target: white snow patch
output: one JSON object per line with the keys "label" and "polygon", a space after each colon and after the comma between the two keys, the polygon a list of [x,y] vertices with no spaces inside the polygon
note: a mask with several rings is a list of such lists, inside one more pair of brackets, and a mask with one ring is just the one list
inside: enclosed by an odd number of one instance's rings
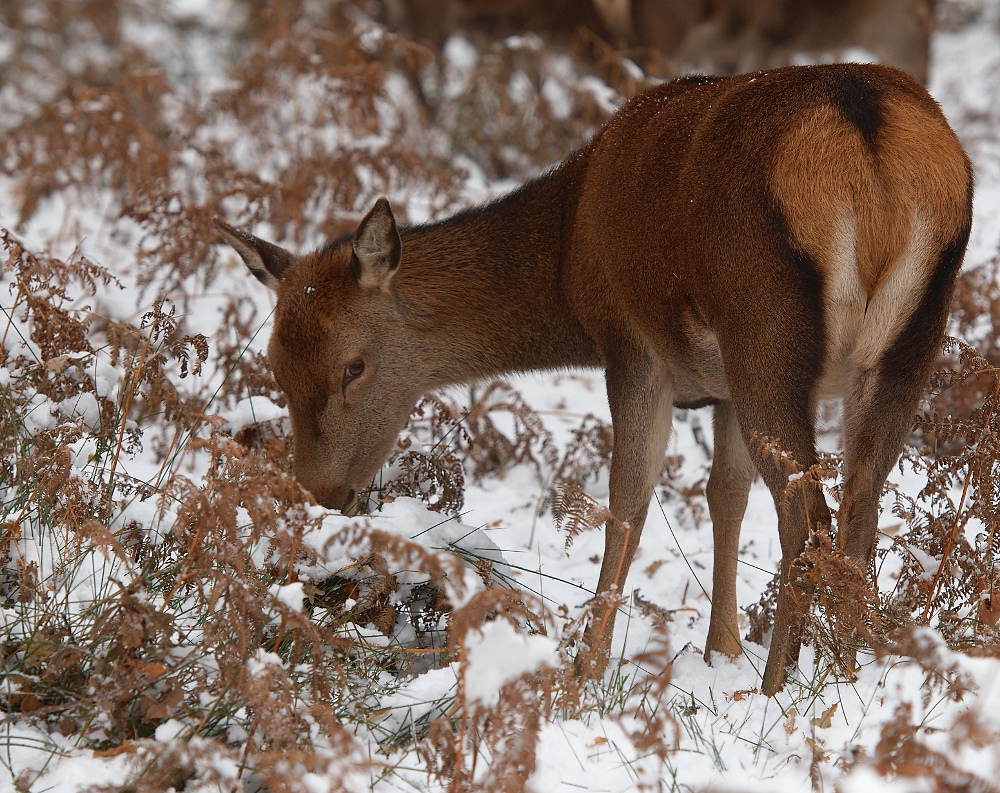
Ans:
{"label": "white snow patch", "polygon": [[154,734],[155,739],[160,742],[170,742],[182,734],[187,727],[177,719],[169,719],[157,727]]}
{"label": "white snow patch", "polygon": [[443,53],[445,65],[445,93],[448,98],[459,97],[466,88],[479,61],[479,52],[473,43],[467,39],[457,35],[453,35],[446,40],[443,49]]}
{"label": "white snow patch", "polygon": [[265,396],[254,396],[242,400],[232,409],[218,414],[224,421],[229,430],[234,434],[249,426],[287,417],[287,409],[279,406]]}
{"label": "white snow patch", "polygon": [[284,663],[278,654],[261,649],[258,649],[254,656],[247,661],[247,669],[251,676],[255,677],[264,672],[269,664],[280,668],[284,668]]}
{"label": "white snow patch", "polygon": [[397,733],[408,725],[412,726],[422,720],[432,719],[446,712],[454,699],[459,672],[459,665],[455,663],[441,669],[432,669],[408,681],[391,694],[381,699],[380,708],[384,713],[379,727],[392,733]]}
{"label": "white snow patch", "polygon": [[564,120],[568,119],[573,109],[573,100],[565,85],[552,77],[547,77],[542,81],[541,91],[542,95],[548,104],[553,117],[559,120]]}
{"label": "white snow patch", "polygon": [[578,720],[555,721],[543,724],[536,748],[536,768],[527,781],[526,790],[532,793],[573,793],[577,791],[600,791],[610,793],[630,793],[638,789],[656,789],[662,769],[654,756],[642,756],[620,724],[608,719],[593,719],[588,723]]}
{"label": "white snow patch", "polygon": [[552,638],[541,635],[528,635],[520,632],[506,620],[498,619],[468,633],[464,641],[467,663],[464,676],[464,690],[466,703],[479,701],[488,706],[497,705],[500,689],[523,676],[545,667],[558,667],[560,660],[557,643]]}
{"label": "white snow patch", "polygon": [[285,607],[293,611],[301,612],[303,610],[304,594],[302,581],[285,585],[272,585],[269,589],[269,594]]}

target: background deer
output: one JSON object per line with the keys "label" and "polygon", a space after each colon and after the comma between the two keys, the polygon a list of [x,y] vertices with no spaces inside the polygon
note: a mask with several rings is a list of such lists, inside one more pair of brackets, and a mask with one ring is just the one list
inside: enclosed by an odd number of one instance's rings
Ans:
{"label": "background deer", "polygon": [[[934,100],[904,72],[880,66],[795,67],[728,78],[691,78],[659,86],[632,99],[581,149],[556,168],[502,198],[439,222],[398,230],[387,200],[380,198],[354,234],[300,257],[219,221],[219,230],[258,279],[278,293],[268,360],[289,401],[296,477],[326,506],[346,510],[382,464],[418,397],[427,390],[510,372],[570,366],[604,366],[614,431],[609,508],[620,520],[608,523],[598,593],[622,592],[664,456],[673,408],[714,405],[715,451],[707,492],[715,542],[712,611],[705,653],[740,654],[735,589],[740,527],[753,475],[760,473],[775,499],[782,552],[780,593],[762,690],[774,694],[797,659],[806,598],[794,584],[793,565],[812,531],[828,530],[832,519],[819,483],[806,477],[789,488],[789,476],[816,463],[814,416],[818,399],[844,398],[845,481],[838,523],[837,546],[866,574],[873,555],[881,488],[905,441],[919,397],[939,348],[971,224],[972,167]],[[589,634],[595,649],[608,650],[613,622]]]}
{"label": "background deer", "polygon": [[532,0],[396,0],[383,4],[383,18],[393,29],[404,30],[432,47],[438,47],[457,30],[472,37],[483,35],[495,39],[536,30],[552,40],[571,38],[582,28],[628,52],[629,57],[657,70],[657,52],[661,67],[728,73],[778,67],[794,62],[822,63],[845,59],[843,54],[860,49],[871,54],[878,62],[902,68],[922,83],[927,79],[930,34],[934,27],[937,0],[591,0],[549,0],[543,3]]}

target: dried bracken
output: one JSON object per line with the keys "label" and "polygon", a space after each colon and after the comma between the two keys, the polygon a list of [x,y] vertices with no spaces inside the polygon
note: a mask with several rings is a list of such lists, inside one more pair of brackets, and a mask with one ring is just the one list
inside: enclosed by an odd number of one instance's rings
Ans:
{"label": "dried bracken", "polygon": [[[7,721],[49,732],[102,756],[128,759],[128,790],[230,789],[302,790],[306,775],[354,790],[346,780],[392,774],[393,752],[408,751],[447,790],[521,791],[537,765],[540,735],[550,720],[598,715],[618,720],[639,751],[665,764],[677,748],[687,707],[670,683],[676,654],[669,635],[680,610],[624,592],[593,599],[585,610],[554,607],[513,586],[493,558],[466,547],[437,547],[379,520],[409,498],[421,499],[446,523],[463,517],[467,488],[495,484],[520,466],[539,483],[528,508],[564,531],[566,546],[617,521],[603,497],[614,442],[609,424],[588,414],[560,445],[543,415],[507,382],[478,383],[468,394],[427,395],[417,406],[389,464],[372,484],[365,515],[350,519],[321,510],[291,476],[291,442],[280,410],[257,416],[256,405],[285,406],[264,357],[247,346],[267,321],[267,306],[229,289],[232,260],[212,243],[212,216],[268,225],[270,236],[300,250],[348,233],[377,195],[388,194],[402,217],[423,221],[469,201],[468,184],[502,177],[527,178],[580,144],[617,98],[632,95],[648,82],[635,65],[584,31],[561,51],[530,35],[475,47],[462,39],[437,52],[390,31],[370,15],[375,4],[231,1],[232,13],[212,23],[145,1],[10,0],[0,6],[0,175],[17,188],[13,230],[1,228],[3,313],[0,319],[0,643],[4,667],[0,706]],[[963,700],[974,686],[958,657],[1000,655],[1000,262],[963,274],[955,299],[955,331],[901,464],[927,478],[916,497],[888,487],[896,529],[886,529],[874,562],[879,588],[837,550],[837,525],[817,527],[795,572],[803,598],[812,604],[805,628],[821,670],[850,662],[853,649],[869,646],[913,664],[923,678],[914,700]],[[996,790],[996,783],[964,772],[907,705],[900,706],[865,765],[892,779],[928,779],[936,790]],[[552,661],[504,683],[494,703],[467,698],[470,642],[495,622],[523,639],[552,638]],[[585,619],[601,623],[632,607],[651,627],[647,646],[597,680],[587,678],[602,662],[581,650]],[[38,217],[60,217],[70,244],[100,233],[135,255],[103,265],[77,252],[59,256],[23,242]],[[210,54],[225,79],[208,86],[136,36],[203,36],[207,29],[225,43]],[[658,494],[694,529],[706,514],[704,472],[676,456],[667,458]],[[821,487],[835,506],[843,461],[835,454],[803,472],[773,438],[757,440],[794,475],[787,495]],[[401,727],[382,705],[426,672],[452,673],[452,685]],[[764,642],[773,621],[777,579],[748,612],[750,642]],[[949,737],[954,754],[996,742],[971,711]],[[117,277],[142,288],[143,310],[119,309]],[[206,287],[213,300],[211,333],[191,318]],[[101,230],[84,228],[68,205],[101,214]]]}

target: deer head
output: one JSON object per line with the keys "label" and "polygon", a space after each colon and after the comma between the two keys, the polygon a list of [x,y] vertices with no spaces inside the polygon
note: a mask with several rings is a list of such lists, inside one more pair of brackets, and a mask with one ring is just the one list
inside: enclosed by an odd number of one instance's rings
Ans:
{"label": "deer head", "polygon": [[294,476],[325,506],[349,512],[355,505],[357,492],[377,473],[425,386],[417,353],[393,282],[401,261],[400,237],[388,201],[381,197],[352,236],[300,257],[216,219],[215,225],[223,239],[235,249],[255,277],[277,294],[273,331],[267,353],[276,380],[286,395],[293,428]]}

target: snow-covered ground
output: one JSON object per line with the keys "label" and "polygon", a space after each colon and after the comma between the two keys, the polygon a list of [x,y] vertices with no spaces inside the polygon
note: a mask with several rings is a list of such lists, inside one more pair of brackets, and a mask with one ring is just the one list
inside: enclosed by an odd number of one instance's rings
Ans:
{"label": "snow-covered ground", "polygon": [[[856,682],[837,681],[805,650],[795,679],[773,700],[757,694],[767,649],[745,641],[745,656],[734,662],[716,657],[710,666],[701,657],[708,626],[713,537],[701,498],[661,495],[651,509],[627,587],[654,608],[626,604],[618,618],[613,657],[623,661],[615,678],[609,674],[590,706],[572,717],[555,709],[542,726],[528,787],[535,791],[628,791],[643,786],[682,790],[801,791],[811,786],[852,792],[938,790],[928,778],[888,780],[865,762],[902,706],[909,706],[923,744],[944,754],[955,766],[995,785],[1000,773],[1000,661],[951,653],[930,629],[920,635],[973,691],[959,701],[923,685],[928,673],[911,659],[864,657]],[[416,500],[397,498],[371,520],[315,511],[316,527],[302,538],[335,571],[350,561],[352,553],[326,542],[345,526],[371,526],[435,549],[455,548],[487,558],[520,588],[538,596],[553,616],[566,606],[566,618],[556,616],[551,633],[579,614],[595,587],[604,540],[599,530],[581,534],[569,549],[548,512],[538,513],[549,483],[532,465],[519,465],[503,476],[467,484],[461,517],[448,522]],[[1000,237],[1000,136],[983,132],[1000,121],[1000,39],[996,19],[987,19],[964,30],[935,34],[931,89],[966,143],[977,170],[975,221],[966,267],[978,267],[996,254]],[[559,664],[554,640],[516,632],[500,619],[466,640],[465,670],[455,663],[427,670],[399,686],[381,705],[397,727],[456,697],[460,685],[468,702],[489,703],[503,684],[529,671]],[[0,787],[68,793],[94,786],[123,784],[138,762],[134,753],[97,753],[80,745],[80,735],[64,737],[10,715],[0,715]],[[66,256],[76,245],[124,281],[125,291],[99,291],[94,308],[112,318],[136,321],[151,303],[151,294],[135,285],[135,238],[95,206],[75,206],[55,197],[19,231],[28,248]],[[641,747],[641,725],[598,701],[623,696],[648,673],[639,661],[657,639],[654,614],[669,614],[671,677],[662,705],[671,712],[676,745],[665,758]],[[512,383],[562,445],[587,414],[610,420],[601,373],[576,371],[515,378]],[[741,608],[756,602],[772,577],[780,554],[772,497],[759,481],[753,488],[743,528],[737,597]],[[381,753],[371,734],[358,732],[376,768],[337,779],[310,772],[301,789],[319,791],[343,789],[434,790],[415,747]],[[246,295],[267,316],[270,297],[229,254],[209,288],[190,278],[185,331],[213,336],[229,296]],[[683,460],[670,492],[698,491],[709,461],[698,438],[712,434],[709,412],[679,412],[668,452]],[[232,428],[277,417],[273,403],[262,400],[220,412]],[[120,463],[141,480],[156,478],[161,462],[149,451]],[[15,215],[17,183],[0,182],[0,224]],[[155,742],[184,741],[183,724],[168,720],[155,731]],[[466,190],[469,200],[491,194],[497,188],[472,171]],[[483,588],[480,580],[466,567],[465,592],[450,593],[454,605]],[[916,493],[922,485],[918,474],[895,471],[893,478],[905,492]],[[417,218],[432,199],[417,192],[402,197]],[[972,718],[977,720],[990,740],[966,741]],[[275,597],[291,609],[302,592],[275,590]],[[269,330],[266,323],[249,348],[263,353]],[[592,497],[606,499],[606,478],[587,487]],[[155,519],[137,503],[128,517],[146,523]],[[123,370],[107,369],[104,388],[111,392]],[[266,654],[257,663],[282,663],[281,657]],[[899,523],[887,510],[884,525]],[[888,569],[879,582],[891,585]]]}

